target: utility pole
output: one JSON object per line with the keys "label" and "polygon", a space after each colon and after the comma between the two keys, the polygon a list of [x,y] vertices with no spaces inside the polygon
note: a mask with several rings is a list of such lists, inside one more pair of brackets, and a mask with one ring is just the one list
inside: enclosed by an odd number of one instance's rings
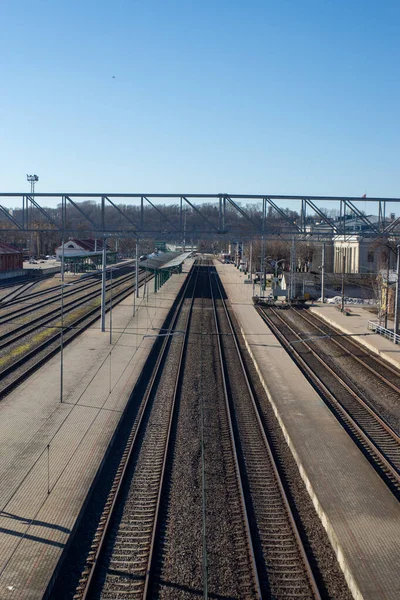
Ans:
{"label": "utility pole", "polygon": [[63,336],[64,320],[64,291],[65,269],[65,240],[63,234],[62,243],[61,266],[61,315],[60,324],[61,322],[60,331],[60,402],[63,403],[63,385],[64,367],[63,360],[64,340]]}
{"label": "utility pole", "polygon": [[111,264],[110,271],[110,290],[109,309],[109,314],[110,338],[109,336],[110,346],[112,343],[112,283],[113,271],[113,267]]}
{"label": "utility pole", "polygon": [[400,276],[400,245],[397,245],[397,263],[396,267],[397,273],[396,285],[395,296],[395,303],[394,326],[394,342],[396,345],[397,341],[396,335],[399,331],[399,317],[398,313],[399,305],[399,294],[400,288],[399,284]]}
{"label": "utility pole", "polygon": [[136,240],[136,258],[135,279],[135,287],[133,295],[133,315],[135,315],[136,311],[136,297],[139,297],[139,247],[138,240]]}
{"label": "utility pole", "polygon": [[292,240],[291,252],[290,269],[290,276],[289,297],[289,301],[293,300],[294,295],[295,285],[295,266],[296,262],[295,249],[295,240],[293,235]]}
{"label": "utility pole", "polygon": [[385,329],[389,328],[388,327],[388,322],[389,302],[389,288],[390,268],[390,249],[388,248],[387,269],[386,293],[386,297],[385,318]]}
{"label": "utility pole", "polygon": [[325,290],[325,242],[323,242],[322,247],[322,257],[321,278],[321,287],[322,303],[326,302],[324,296]]}
{"label": "utility pole", "polygon": [[102,275],[101,298],[101,332],[105,332],[105,323],[106,301],[106,238],[104,234],[103,236],[102,262]]}
{"label": "utility pole", "polygon": [[345,252],[343,252],[342,263],[342,277],[341,296],[342,296],[341,303],[341,312],[344,313],[344,303],[345,305],[344,298],[344,279],[346,263],[346,256]]}

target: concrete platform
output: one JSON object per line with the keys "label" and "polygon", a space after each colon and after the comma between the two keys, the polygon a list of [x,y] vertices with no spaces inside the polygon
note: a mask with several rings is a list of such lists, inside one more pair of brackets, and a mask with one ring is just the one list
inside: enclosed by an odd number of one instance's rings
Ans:
{"label": "concrete platform", "polygon": [[145,298],[136,299],[136,314],[133,318],[133,296],[129,297],[113,309],[112,320],[113,331],[110,345],[110,331],[101,334],[98,322],[64,349],[64,380],[63,403],[60,403],[60,355],[54,358],[0,402],[0,599],[40,599],[45,591],[114,431],[155,339],[144,335],[157,333],[186,277],[193,260],[187,260],[181,274],[173,275],[156,294],[150,292],[153,288],[151,282]]}
{"label": "concrete platform", "polygon": [[317,394],[301,373],[256,312],[251,302],[252,286],[243,283],[246,276],[238,272],[233,265],[223,265],[218,261],[214,261],[241,328],[263,384],[317,511],[327,532],[354,598],[371,600],[394,599],[400,598],[400,508],[397,501]]}
{"label": "concrete platform", "polygon": [[374,321],[378,318],[368,310],[357,305],[351,306],[351,313],[349,317],[342,313],[333,305],[326,304],[313,307],[309,309],[344,333],[352,335],[355,335],[357,341],[365,346],[371,351],[377,354],[395,366],[400,369],[400,345],[395,344],[382,336],[369,330],[368,329],[368,320]]}

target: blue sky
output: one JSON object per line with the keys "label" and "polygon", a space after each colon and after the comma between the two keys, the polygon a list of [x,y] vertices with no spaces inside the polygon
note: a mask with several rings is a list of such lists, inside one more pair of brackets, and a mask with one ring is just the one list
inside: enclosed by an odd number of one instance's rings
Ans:
{"label": "blue sky", "polygon": [[5,0],[0,4],[0,137],[1,189],[5,192],[27,190],[26,173],[39,174],[38,192],[124,192],[249,193],[380,196],[400,197],[399,40],[400,3],[396,1],[356,0],[186,0],[47,1]]}

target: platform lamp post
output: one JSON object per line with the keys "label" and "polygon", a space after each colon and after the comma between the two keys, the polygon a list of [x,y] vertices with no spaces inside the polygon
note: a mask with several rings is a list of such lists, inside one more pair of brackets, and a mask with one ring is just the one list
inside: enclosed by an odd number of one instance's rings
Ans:
{"label": "platform lamp post", "polygon": [[[26,177],[31,186],[31,195],[34,195],[35,191],[35,183],[39,181],[39,177],[36,174],[30,175],[27,174]],[[32,233],[30,233],[29,246],[29,256],[31,257],[33,252]],[[26,204],[27,214],[27,223],[29,227],[29,214],[28,203]],[[32,207],[31,209],[31,215],[32,213]]]}

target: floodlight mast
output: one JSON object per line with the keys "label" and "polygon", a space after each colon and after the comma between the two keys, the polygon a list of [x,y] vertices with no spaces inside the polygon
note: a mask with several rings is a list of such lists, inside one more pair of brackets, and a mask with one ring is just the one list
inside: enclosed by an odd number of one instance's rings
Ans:
{"label": "floodlight mast", "polygon": [[27,173],[27,181],[31,183],[31,193],[34,194],[35,183],[40,180],[39,179],[39,178],[36,174],[32,175],[28,175]]}
{"label": "floodlight mast", "polygon": [[[26,177],[27,177],[27,181],[31,184],[31,194],[34,195],[35,189],[35,183],[39,181],[39,177],[36,174],[30,175],[27,174]],[[32,236],[32,234],[30,234],[29,247],[29,253],[30,257],[31,257],[33,249]],[[27,213],[27,217],[28,227],[29,225],[29,219],[28,202],[26,202]],[[31,214],[32,212],[32,204],[31,206]]]}

